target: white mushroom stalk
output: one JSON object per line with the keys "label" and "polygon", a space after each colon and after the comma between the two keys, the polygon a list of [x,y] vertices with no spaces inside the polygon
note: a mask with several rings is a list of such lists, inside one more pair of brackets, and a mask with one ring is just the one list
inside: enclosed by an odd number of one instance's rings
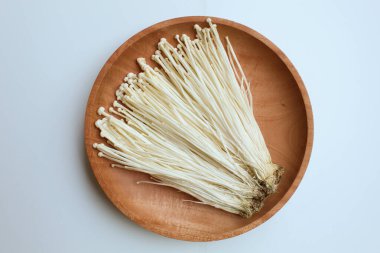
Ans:
{"label": "white mushroom stalk", "polygon": [[97,120],[96,125],[110,146],[95,143],[93,147],[100,151],[98,155],[114,162],[112,166],[150,174],[154,180],[147,182],[176,188],[200,200],[192,202],[210,205],[248,218],[260,209],[265,198],[276,190],[282,173],[282,168],[272,162],[262,134],[253,114],[253,106],[250,86],[230,42],[227,37],[226,50],[220,39],[215,25],[208,18],[209,28],[205,28],[195,25],[196,39],[192,40],[186,35],[174,36],[179,44],[175,47],[162,38],[158,45],[158,49],[152,57],[161,69],[148,66],[144,58],[136,59],[142,70],[140,74],[129,73],[116,93],[117,99],[107,113],[102,106],[97,112],[104,118]]}

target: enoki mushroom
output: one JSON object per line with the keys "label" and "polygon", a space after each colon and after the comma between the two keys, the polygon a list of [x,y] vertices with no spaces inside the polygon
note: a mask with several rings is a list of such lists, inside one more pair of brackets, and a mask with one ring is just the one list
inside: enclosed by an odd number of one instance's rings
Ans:
{"label": "enoki mushroom", "polygon": [[262,134],[253,114],[252,96],[250,86],[229,40],[226,37],[226,49],[222,43],[215,25],[207,18],[210,28],[205,28],[195,25],[196,39],[192,40],[186,35],[175,35],[178,44],[175,48],[163,38],[158,44],[158,49],[152,58],[161,68],[153,68],[147,64],[144,58],[136,59],[143,72],[137,74],[129,73],[116,92],[117,99],[107,113],[103,106],[97,111],[103,118],[96,121],[96,125],[100,130],[100,135],[106,139],[109,146],[95,143],[93,146],[99,151],[98,155],[114,162],[112,166],[150,174],[154,180],[147,182],[173,187],[198,199],[197,203],[207,204],[248,218],[260,209],[266,196],[276,191],[283,169],[272,162]]}

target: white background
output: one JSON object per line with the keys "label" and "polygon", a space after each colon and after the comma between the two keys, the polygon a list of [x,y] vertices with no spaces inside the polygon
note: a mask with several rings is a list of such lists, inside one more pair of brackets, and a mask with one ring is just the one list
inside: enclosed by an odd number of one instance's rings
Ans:
{"label": "white background", "polygon": [[[67,1],[2,1],[0,5],[0,112],[1,119],[0,168],[0,252],[166,252],[359,252],[374,252],[380,248],[379,232],[380,154],[379,118],[380,72],[380,5],[372,1],[182,1]],[[206,15],[217,16],[237,21],[262,33],[284,51],[297,68],[307,87],[312,103],[315,122],[315,139],[311,161],[302,183],[287,205],[271,219],[256,229],[235,238],[209,243],[193,243],[173,240],[148,232],[129,221],[110,204],[95,182],[88,165],[83,142],[84,112],[90,89],[103,64],[118,46],[138,31],[159,21],[186,15]]]}

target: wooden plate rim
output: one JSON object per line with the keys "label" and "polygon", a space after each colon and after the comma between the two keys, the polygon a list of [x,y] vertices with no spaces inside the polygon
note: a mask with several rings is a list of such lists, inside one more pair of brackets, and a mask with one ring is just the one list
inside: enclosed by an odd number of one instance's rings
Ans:
{"label": "wooden plate rim", "polygon": [[[100,186],[112,203],[125,215],[130,219],[142,227],[146,229],[166,237],[182,240],[193,241],[209,241],[225,239],[239,235],[248,231],[262,224],[270,218],[282,208],[294,193],[303,177],[310,159],[313,142],[314,129],[313,116],[310,100],[307,91],[301,78],[296,69],[284,53],[273,43],[268,39],[256,31],[239,23],[226,19],[215,17],[211,17],[214,23],[229,26],[242,31],[257,39],[268,47],[279,57],[289,70],[296,82],[300,91],[305,107],[307,123],[307,135],[305,151],[301,166],[292,184],[284,195],[274,206],[258,219],[244,226],[229,232],[218,234],[211,234],[206,237],[196,237],[185,234],[178,234],[174,232],[161,229],[142,222],[139,218],[133,215],[110,197],[110,193],[104,190],[101,178],[94,174]],[[177,24],[190,22],[199,23],[203,22],[210,16],[187,16],[167,20],[155,24],[139,32],[130,38],[117,49],[106,62],[99,73],[92,88],[88,100],[85,115],[85,147],[92,171],[95,164],[91,158],[90,153],[93,149],[89,129],[95,123],[90,121],[90,112],[93,108],[97,92],[106,74],[122,53],[125,50],[136,41],[142,38],[146,35],[156,30]]]}

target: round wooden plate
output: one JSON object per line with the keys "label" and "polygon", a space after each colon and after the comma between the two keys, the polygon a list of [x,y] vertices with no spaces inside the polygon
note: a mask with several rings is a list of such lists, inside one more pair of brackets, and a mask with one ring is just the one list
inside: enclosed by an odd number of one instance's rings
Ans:
{"label": "round wooden plate", "polygon": [[207,26],[204,16],[176,18],[156,24],[138,33],[124,43],[108,60],[100,72],[93,86],[88,102],[85,120],[85,141],[88,157],[93,171],[101,187],[115,206],[129,218],[146,229],[171,238],[193,241],[207,241],[224,239],[238,235],[250,230],[266,221],[282,207],[295,191],[304,174],[310,157],[313,139],[313,122],[311,106],[307,92],[299,75],[287,57],[274,44],[257,32],[240,24],[220,18],[212,18],[222,38],[228,34],[248,79],[252,81],[251,87],[254,99],[254,113],[262,131],[274,162],[283,166],[286,170],[277,192],[267,199],[261,211],[248,219],[208,206],[182,201],[191,197],[172,188],[148,184],[136,184],[137,181],[149,180],[149,175],[110,167],[110,161],[97,157],[97,151],[91,147],[94,142],[104,142],[94,124],[99,117],[96,112],[99,106],[110,106],[115,99],[115,92],[127,73],[140,71],[135,59],[142,57],[149,59],[154,52],[160,38],[164,37],[174,44],[174,35],[186,33],[193,38],[194,34],[193,25],[197,23],[202,26]]}

